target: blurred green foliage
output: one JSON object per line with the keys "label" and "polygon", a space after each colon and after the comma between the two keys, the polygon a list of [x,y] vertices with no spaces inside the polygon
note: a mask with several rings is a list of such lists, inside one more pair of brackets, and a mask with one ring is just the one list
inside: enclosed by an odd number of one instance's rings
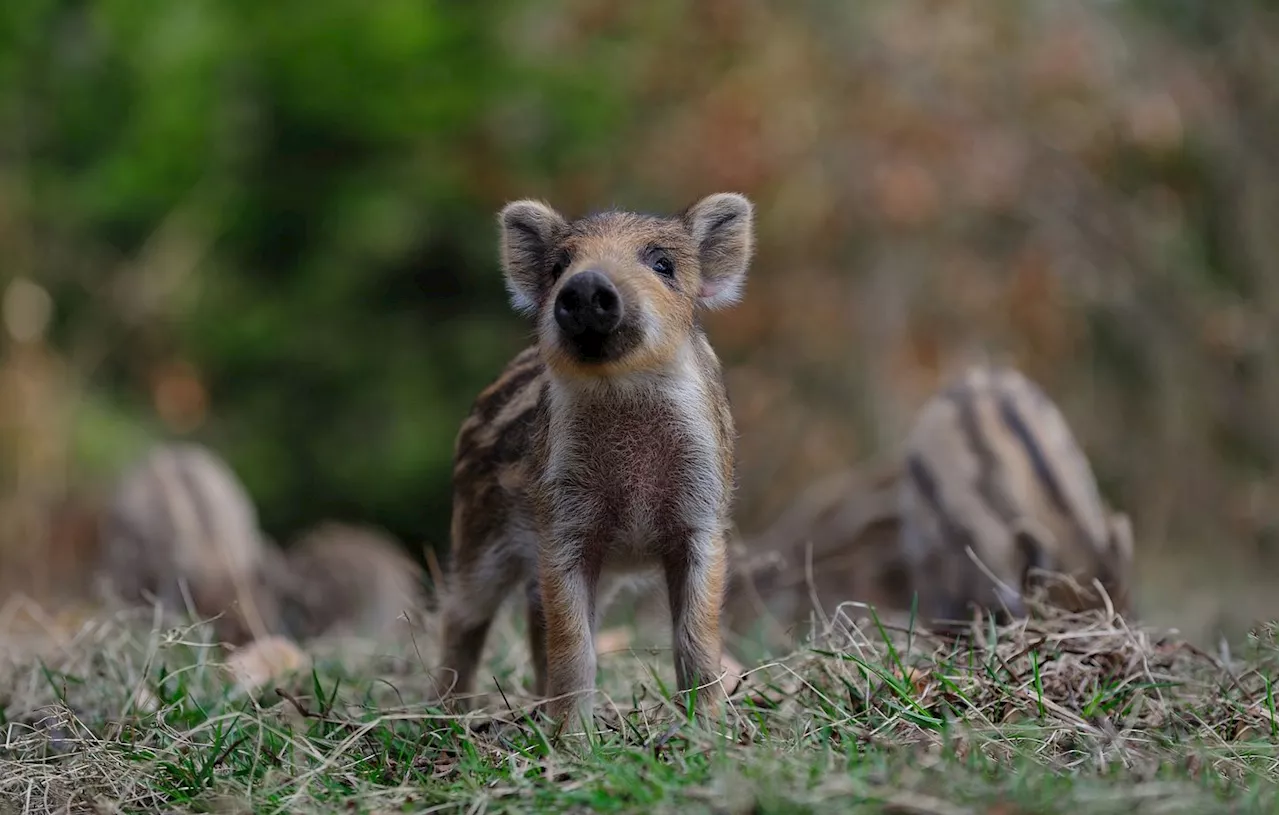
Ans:
{"label": "blurred green foliage", "polygon": [[[461,4],[407,0],[260,3],[201,0],[163,5],[125,0],[93,3],[27,0],[6,5],[0,79],[6,165],[31,194],[28,222],[35,234],[58,243],[57,258],[36,261],[58,304],[56,344],[106,346],[89,386],[123,401],[119,409],[147,415],[139,401],[150,367],[175,354],[196,365],[210,389],[213,419],[199,434],[228,456],[260,502],[266,527],[280,535],[330,513],[375,519],[411,541],[444,537],[453,433],[474,394],[523,341],[522,326],[510,316],[496,261],[492,212],[501,203],[508,172],[531,162],[548,173],[582,151],[606,141],[613,123],[608,86],[582,60],[567,68],[527,65],[498,36],[510,3]],[[141,254],[168,222],[175,234],[160,263],[188,262],[190,277],[135,325],[121,319],[109,289],[121,260]],[[515,152],[491,141],[488,116],[515,107],[536,118]]]}

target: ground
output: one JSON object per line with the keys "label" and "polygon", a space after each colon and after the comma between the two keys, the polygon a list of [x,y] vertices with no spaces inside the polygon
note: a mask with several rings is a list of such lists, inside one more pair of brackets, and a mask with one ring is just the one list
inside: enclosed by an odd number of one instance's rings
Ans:
{"label": "ground", "polygon": [[523,689],[529,673],[518,621],[504,620],[492,636],[485,708],[467,716],[450,716],[428,704],[436,677],[426,670],[436,650],[429,622],[394,640],[380,643],[322,642],[308,646],[311,660],[254,687],[235,682],[222,652],[207,645],[208,626],[156,627],[140,614],[103,613],[80,622],[71,635],[0,652],[0,812],[703,812],[710,813],[875,812],[933,814],[1276,812],[1277,804],[1276,625],[1259,627],[1235,653],[1208,654],[1161,632],[1136,628],[1108,616],[1054,617],[1003,629],[976,627],[967,641],[948,642],[864,618],[827,625],[819,638],[782,659],[751,661],[717,724],[693,722],[669,701],[670,670],[667,650],[623,647],[601,656],[600,733],[591,741],[570,735],[553,742],[526,714],[531,701]]}

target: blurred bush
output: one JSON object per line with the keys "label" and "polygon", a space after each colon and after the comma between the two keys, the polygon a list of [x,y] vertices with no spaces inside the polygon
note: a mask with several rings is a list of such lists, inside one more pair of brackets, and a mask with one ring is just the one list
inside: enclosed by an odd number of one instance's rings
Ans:
{"label": "blurred bush", "polygon": [[[474,393],[521,341],[521,327],[509,317],[493,258],[492,210],[502,202],[514,170],[534,154],[545,173],[607,138],[608,85],[576,78],[580,69],[528,64],[497,35],[510,8],[392,1],[369,6],[347,2],[310,4],[190,3],[176,4],[39,2],[8,10],[12,39],[4,70],[6,242],[18,248],[19,273],[42,283],[58,304],[52,344],[70,354],[90,390],[79,421],[84,462],[107,476],[140,444],[134,420],[156,435],[195,433],[225,453],[250,484],[270,528],[284,533],[322,512],[374,516],[405,536],[437,537],[446,510],[453,429]],[[520,131],[518,145],[502,134]]]}
{"label": "blurred bush", "polygon": [[[1209,553],[1231,579],[1274,582],[1276,543],[1276,18],[1274,4],[1242,0],[1028,3],[999,0],[779,4],[753,0],[613,4],[592,0],[507,0],[486,4],[333,0],[293,3],[26,0],[0,9],[0,251],[6,259],[5,430],[25,443],[5,447],[6,506],[55,506],[72,486],[101,484],[149,438],[189,435],[211,443],[243,474],[271,533],[283,539],[323,516],[380,523],[418,548],[445,545],[453,435],[475,393],[527,339],[528,327],[509,311],[496,261],[493,213],[510,197],[541,196],[571,214],[610,205],[670,211],[716,189],[740,189],[758,202],[760,250],[744,304],[708,320],[727,370],[741,434],[739,520],[749,530],[770,521],[804,481],[896,446],[914,409],[956,364],[986,356],[1015,362],[1058,399],[1093,457],[1107,496],[1133,512],[1149,570],[1164,569],[1177,553]],[[12,512],[6,563],[43,534],[39,511]],[[1187,568],[1164,583],[1173,594],[1204,574]],[[49,301],[49,329],[20,325]]]}

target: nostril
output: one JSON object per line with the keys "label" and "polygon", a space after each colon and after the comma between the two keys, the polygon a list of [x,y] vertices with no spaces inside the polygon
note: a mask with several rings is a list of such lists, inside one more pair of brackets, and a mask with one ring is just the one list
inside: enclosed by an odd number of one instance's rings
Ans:
{"label": "nostril", "polygon": [[592,298],[593,307],[601,314],[610,314],[617,311],[618,303],[618,297],[616,292],[610,288],[600,287],[594,291]]}
{"label": "nostril", "polygon": [[562,329],[571,335],[579,334],[583,328],[580,309],[581,299],[578,292],[573,287],[565,287],[557,297],[554,310],[555,319]]}

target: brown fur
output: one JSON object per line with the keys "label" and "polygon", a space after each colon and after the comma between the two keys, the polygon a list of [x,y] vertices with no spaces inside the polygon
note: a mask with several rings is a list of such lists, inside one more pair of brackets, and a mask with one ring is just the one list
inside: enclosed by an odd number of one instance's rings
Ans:
{"label": "brown fur", "polygon": [[214,639],[225,646],[240,647],[262,638],[282,634],[286,630],[279,605],[279,598],[272,583],[263,577],[262,570],[271,560],[270,555],[258,569],[241,580],[219,580],[197,583],[192,593],[194,606],[198,616],[212,619]]}
{"label": "brown fur", "polygon": [[785,630],[773,632],[779,646],[789,645],[805,633],[799,629],[817,610],[830,617],[843,602],[871,604],[881,615],[909,608],[911,594],[910,577],[898,546],[899,520],[897,501],[898,467],[878,466],[868,472],[846,471],[814,483],[804,490],[788,511],[761,534],[746,542],[735,568],[726,609],[727,629],[743,635],[759,619],[779,623]]}
{"label": "brown fur", "polygon": [[422,570],[387,533],[374,528],[330,521],[319,524],[301,536],[275,565],[273,581],[280,596],[281,614],[291,636],[300,641],[332,633],[340,633],[372,637],[383,635],[395,627],[403,614],[417,612],[422,606]]}
{"label": "brown fur", "polygon": [[215,624],[215,634],[223,641],[236,645],[279,628],[273,601],[258,579],[265,551],[255,508],[243,485],[224,461],[207,448],[186,442],[156,446],[120,480],[101,520],[102,570],[100,589],[128,602],[156,600],[170,611],[185,609],[184,584],[198,617],[224,616]]}
{"label": "brown fur", "polygon": [[[747,270],[753,242],[751,204],[736,194],[711,195],[673,219],[611,212],[569,222],[543,204],[526,201],[509,204],[500,215],[502,261],[515,306],[537,317],[537,343],[516,356],[498,380],[481,393],[458,435],[455,456],[451,570],[443,599],[445,667],[456,672],[453,694],[470,693],[489,626],[508,593],[524,589],[537,694],[552,696],[552,714],[561,720],[575,706],[587,713],[596,670],[594,635],[604,599],[600,580],[656,569],[665,579],[672,621],[678,686],[686,691],[715,679],[720,666],[719,614],[724,590],[725,540],[734,475],[734,430],[718,362],[695,317],[699,309],[732,302]],[[557,314],[572,304],[570,288],[604,276],[621,304],[616,327],[578,340]],[[703,710],[714,705],[714,689],[706,688],[696,697]]]}
{"label": "brown fur", "polygon": [[[1116,610],[1128,610],[1132,539],[1127,516],[1106,509],[1089,465],[1060,412],[1044,393],[1015,369],[978,367],[970,369],[922,408],[908,437],[900,494],[903,551],[911,566],[921,614],[926,620],[967,619],[973,607],[1020,616],[1026,613],[1023,595],[1035,582],[1039,572],[1059,572],[1070,576],[1084,588],[1077,592],[1061,581],[1051,581],[1047,599],[1053,604],[1075,610],[1100,606],[1103,599],[1088,587],[1096,577],[1106,589]],[[965,551],[968,546],[990,575]]]}

